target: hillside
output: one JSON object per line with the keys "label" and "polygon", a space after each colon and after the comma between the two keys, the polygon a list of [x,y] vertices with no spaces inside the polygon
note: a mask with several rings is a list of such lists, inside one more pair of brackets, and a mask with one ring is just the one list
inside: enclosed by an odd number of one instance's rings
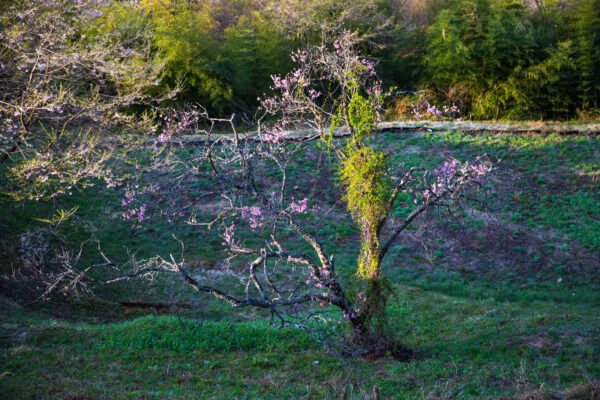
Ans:
{"label": "hillside", "polygon": [[[430,213],[395,245],[383,268],[395,290],[388,310],[391,328],[414,354],[410,361],[399,361],[390,355],[374,360],[340,358],[302,331],[268,326],[268,315],[245,309],[235,310],[209,296],[194,293],[177,279],[165,278],[103,287],[94,297],[84,296],[77,302],[55,300],[25,307],[3,296],[0,365],[0,391],[11,398],[107,398],[371,399],[376,385],[381,398],[431,399],[454,398],[593,398],[600,375],[600,310],[598,261],[600,257],[600,138],[587,135],[462,133],[458,131],[388,131],[374,138],[374,145],[389,153],[392,165],[435,167],[447,158],[470,159],[486,153],[497,168],[490,183],[485,204],[474,203],[449,219]],[[63,200],[62,207],[79,204],[78,216],[62,232],[73,245],[94,234],[108,254],[122,254],[124,246],[148,256],[178,251],[178,244],[169,239],[172,233],[192,244],[186,248],[186,259],[194,261],[194,274],[216,276],[223,249],[217,233],[196,227],[157,221],[139,231],[118,217],[120,199],[112,188],[92,187]],[[291,166],[291,175],[302,178],[307,171],[320,171],[316,179],[306,181],[305,191],[330,208],[323,219],[304,221],[323,241],[325,248],[335,254],[339,273],[351,277],[358,253],[356,229],[340,200],[334,174],[316,143],[308,145]],[[0,217],[1,228],[18,227],[21,232],[43,208],[18,208]],[[3,281],[4,293],[16,295],[14,283]],[[190,192],[205,189],[196,182]],[[208,215],[213,210],[208,202],[203,209]]]}

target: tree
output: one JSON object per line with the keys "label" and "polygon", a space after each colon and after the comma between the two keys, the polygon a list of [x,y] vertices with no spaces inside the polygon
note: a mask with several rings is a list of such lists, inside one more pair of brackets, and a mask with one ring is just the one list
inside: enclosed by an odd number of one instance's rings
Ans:
{"label": "tree", "polygon": [[248,16],[243,16],[233,25],[226,28],[223,34],[223,41],[218,53],[215,68],[219,70],[224,82],[232,89],[232,97],[229,108],[237,112],[244,111],[255,112],[259,104],[257,98],[269,89],[271,82],[270,75],[288,72],[292,67],[288,56],[293,47],[292,42],[284,37],[262,13],[255,12]]}
{"label": "tree", "polygon": [[218,52],[218,38],[215,32],[220,25],[213,17],[212,13],[213,9],[212,2],[201,1],[167,0],[142,0],[138,9],[132,9],[131,13],[142,12],[147,23],[147,33],[152,39],[152,45],[157,57],[165,64],[165,75],[162,80],[163,84],[170,86],[180,83],[186,88],[179,100],[188,101],[199,100],[212,109],[222,112],[232,97],[231,88],[224,83],[214,65]]}
{"label": "tree", "polygon": [[113,3],[83,0],[34,1],[17,1],[0,16],[0,169],[3,193],[17,200],[30,199],[47,199],[69,192],[78,185],[91,184],[95,178],[103,178],[109,181],[114,177],[107,165],[114,152],[126,152],[130,147],[123,140],[119,149],[112,147],[106,137],[115,132],[122,134],[145,132],[152,128],[153,123],[145,113],[131,114],[133,106],[150,108],[173,93],[169,92],[163,96],[149,96],[147,89],[157,84],[161,73],[161,65],[150,62],[147,56],[149,38],[125,26],[104,27]]}
{"label": "tree", "polygon": [[301,41],[316,44],[321,40],[323,34],[330,35],[335,32],[345,29],[358,32],[364,35],[387,35],[386,29],[390,27],[391,19],[385,1],[377,0],[290,0],[286,1],[275,1],[269,2],[268,9],[272,15],[275,26],[288,35]]}
{"label": "tree", "polygon": [[[517,68],[506,81],[497,84],[485,95],[491,97],[494,101],[487,100],[480,103],[489,105],[494,104],[504,110],[503,115],[517,119],[522,118],[534,119],[540,116],[568,115],[573,112],[573,99],[576,97],[574,79],[569,77],[574,75],[574,68],[572,42],[560,42],[557,49],[550,52],[549,56],[539,63],[525,69]],[[490,114],[494,110],[485,110]]]}
{"label": "tree", "polygon": [[575,38],[577,46],[577,50],[576,63],[579,74],[579,89],[581,104],[584,109],[599,108],[600,78],[600,2],[596,0],[584,0],[579,2],[574,11]]}
{"label": "tree", "polygon": [[[128,272],[105,279],[86,280],[94,269],[118,266],[102,253],[102,263],[77,269],[77,259],[68,261],[66,269],[54,276],[52,289],[97,283],[107,283],[160,273],[174,273],[198,291],[213,295],[235,307],[259,307],[270,311],[272,322],[309,329],[336,310],[347,318],[355,345],[349,354],[398,350],[397,344],[385,334],[385,309],[391,288],[382,273],[381,264],[392,244],[419,216],[434,207],[451,206],[467,190],[480,185],[492,168],[484,162],[462,164],[455,160],[449,161],[432,173],[389,165],[387,155],[371,145],[384,95],[371,62],[357,53],[358,37],[346,31],[331,45],[321,45],[293,53],[292,58],[298,67],[286,76],[273,78],[273,96],[261,98],[263,115],[252,132],[243,134],[237,130],[233,117],[226,119],[210,118],[202,108],[196,106],[164,115],[164,127],[155,143],[153,172],[142,174],[152,192],[154,215],[174,218],[185,213],[185,223],[218,229],[229,258],[219,272],[241,283],[240,289],[219,287],[217,281],[190,273],[182,252],[179,259],[172,255],[132,261],[115,269]],[[353,283],[340,277],[335,266],[334,255],[327,252],[317,236],[303,225],[311,219],[316,219],[327,210],[304,190],[306,182],[296,181],[287,171],[299,153],[312,141],[318,141],[324,152],[330,156],[342,187],[346,204],[360,231],[361,250]],[[123,202],[123,218],[142,225],[152,212],[144,199],[143,182],[134,182],[137,190],[128,190]],[[216,214],[210,218],[192,213],[193,209],[211,201],[219,201]],[[203,142],[190,148],[179,136],[186,133],[203,134]],[[191,197],[185,194],[187,183],[202,181],[204,192]],[[406,202],[405,217],[398,219],[391,215],[401,197]],[[172,177],[166,186],[156,185],[158,173]],[[225,136],[216,130],[219,125],[229,125],[231,133]],[[310,128],[307,134],[296,134],[288,130],[294,127]],[[360,287],[355,294],[349,295],[352,286]]]}
{"label": "tree", "polygon": [[498,116],[497,103],[492,101],[488,104],[484,101],[493,97],[486,97],[486,92],[495,85],[506,80],[514,70],[530,65],[530,55],[533,43],[530,23],[526,17],[524,4],[520,1],[472,0],[449,3],[449,7],[440,13],[429,28],[429,36],[426,48],[425,65],[430,74],[430,83],[450,104],[457,101],[450,96],[452,92],[467,92],[470,104],[460,104],[462,109],[471,108],[472,114],[476,117]]}

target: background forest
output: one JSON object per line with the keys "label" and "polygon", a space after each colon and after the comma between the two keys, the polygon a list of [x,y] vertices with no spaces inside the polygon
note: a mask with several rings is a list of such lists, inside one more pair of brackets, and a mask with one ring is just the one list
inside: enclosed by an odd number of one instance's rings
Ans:
{"label": "background forest", "polygon": [[[134,29],[151,31],[153,38],[154,55],[169,66],[164,84],[185,80],[186,90],[180,101],[195,100],[221,113],[244,110],[252,113],[258,103],[256,99],[270,87],[270,75],[286,72],[290,69],[289,51],[309,43],[319,43],[322,39],[322,25],[347,28],[371,35],[372,43],[363,50],[381,61],[378,68],[386,85],[397,87],[399,95],[423,90],[432,104],[456,104],[467,117],[481,119],[553,119],[590,118],[599,106],[600,80],[600,2],[596,0],[338,0],[277,1],[253,0],[189,1],[179,0],[142,0],[132,13],[132,7],[117,8],[108,17],[108,23],[122,23],[125,19]],[[401,103],[394,113],[407,114]]]}

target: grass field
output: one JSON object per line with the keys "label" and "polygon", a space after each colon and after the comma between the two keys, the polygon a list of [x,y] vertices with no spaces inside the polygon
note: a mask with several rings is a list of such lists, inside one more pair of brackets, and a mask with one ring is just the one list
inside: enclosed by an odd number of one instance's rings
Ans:
{"label": "grass field", "polygon": [[[264,315],[252,310],[233,310],[209,297],[195,295],[178,280],[165,279],[102,288],[94,299],[85,297],[79,302],[55,301],[24,307],[17,301],[30,295],[9,281],[1,280],[0,397],[75,399],[117,398],[196,399],[371,399],[376,385],[382,398],[399,399],[559,398],[588,399],[600,392],[600,138],[590,136],[465,134],[455,131],[378,134],[375,144],[389,152],[392,165],[436,167],[449,157],[467,161],[485,153],[497,166],[485,206],[473,203],[451,219],[430,214],[394,245],[383,269],[396,288],[389,311],[390,327],[415,354],[413,361],[401,362],[388,357],[374,361],[342,359],[329,353],[305,332],[268,326]],[[105,252],[118,256],[133,248],[142,256],[179,251],[171,233],[188,243],[185,256],[201,270],[221,260],[221,239],[213,232],[160,220],[143,229],[135,229],[118,218],[120,195],[114,190],[96,186],[52,206],[68,208],[79,204],[77,215],[58,230],[62,240],[74,246],[93,235],[102,242]],[[356,230],[339,199],[331,168],[315,148],[308,145],[292,167],[291,177],[307,183],[304,191],[332,209],[321,219],[307,217],[305,223],[336,256],[337,267],[347,278],[354,272],[358,251]],[[48,204],[30,204],[1,214],[2,244],[14,242],[25,232],[39,229],[33,218],[47,218]],[[180,310],[125,307],[118,301],[174,301],[195,303],[193,309]],[[201,181],[190,188],[191,194],[202,189]],[[407,211],[399,205],[397,216]],[[254,240],[248,231],[245,240]]]}

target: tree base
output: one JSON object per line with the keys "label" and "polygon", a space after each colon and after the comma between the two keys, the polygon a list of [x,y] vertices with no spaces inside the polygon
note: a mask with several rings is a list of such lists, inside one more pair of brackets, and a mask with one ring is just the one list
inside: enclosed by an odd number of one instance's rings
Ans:
{"label": "tree base", "polygon": [[414,358],[414,352],[397,341],[395,340],[370,335],[368,336],[355,336],[352,341],[352,344],[357,347],[352,353],[353,358],[362,358],[366,360],[373,361],[389,356],[399,361],[408,362]]}

